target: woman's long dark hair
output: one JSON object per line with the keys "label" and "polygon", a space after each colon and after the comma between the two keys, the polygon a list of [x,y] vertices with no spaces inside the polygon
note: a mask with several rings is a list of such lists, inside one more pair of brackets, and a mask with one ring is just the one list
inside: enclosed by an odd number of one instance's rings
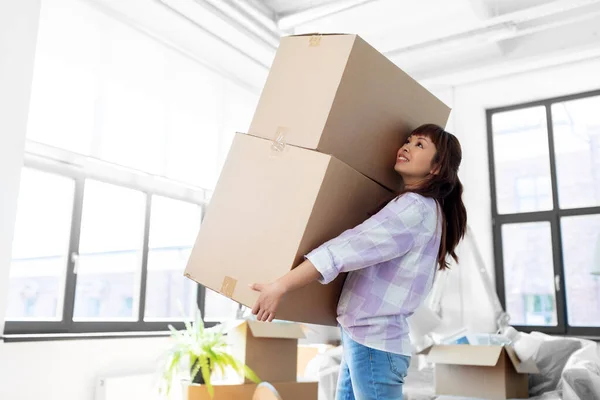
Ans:
{"label": "woman's long dark hair", "polygon": [[467,214],[462,199],[463,187],[458,175],[458,171],[462,158],[462,151],[459,141],[455,136],[434,124],[426,124],[415,129],[410,135],[426,136],[433,142],[436,148],[436,153],[431,164],[436,174],[430,174],[418,187],[405,188],[401,193],[412,192],[435,199],[442,209],[442,235],[438,257],[438,262],[440,270],[448,268],[447,256],[449,255],[458,263],[458,258],[455,252],[456,247],[465,234],[467,226]]}

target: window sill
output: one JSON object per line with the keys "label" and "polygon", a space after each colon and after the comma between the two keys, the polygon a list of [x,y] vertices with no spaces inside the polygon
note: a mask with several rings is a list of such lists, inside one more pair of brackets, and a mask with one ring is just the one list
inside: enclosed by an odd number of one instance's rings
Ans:
{"label": "window sill", "polygon": [[170,331],[151,331],[149,332],[110,332],[88,333],[68,333],[46,334],[7,334],[0,336],[0,340],[6,343],[31,342],[46,341],[77,340],[113,339],[146,338],[166,337],[170,335]]}

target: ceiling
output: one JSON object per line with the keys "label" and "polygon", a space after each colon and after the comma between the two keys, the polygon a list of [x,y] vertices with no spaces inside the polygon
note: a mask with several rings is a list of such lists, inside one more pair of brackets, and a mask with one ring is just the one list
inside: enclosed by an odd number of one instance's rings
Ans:
{"label": "ceiling", "polygon": [[312,32],[334,32],[357,33],[406,71],[425,85],[456,85],[585,58],[600,57],[600,0],[281,0],[128,0],[85,0],[108,7],[149,31],[158,31],[188,52],[260,88],[265,79],[282,35]]}
{"label": "ceiling", "polygon": [[272,10],[275,15],[282,16],[291,14],[295,13],[320,6],[330,3],[335,3],[337,0],[263,0],[262,3],[267,7]]}

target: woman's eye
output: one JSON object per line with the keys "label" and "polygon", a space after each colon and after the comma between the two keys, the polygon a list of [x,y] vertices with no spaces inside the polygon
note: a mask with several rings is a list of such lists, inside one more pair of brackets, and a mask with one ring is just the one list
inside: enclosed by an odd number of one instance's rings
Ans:
{"label": "woman's eye", "polygon": [[422,142],[421,144],[420,141],[417,145],[418,147],[423,148]]}

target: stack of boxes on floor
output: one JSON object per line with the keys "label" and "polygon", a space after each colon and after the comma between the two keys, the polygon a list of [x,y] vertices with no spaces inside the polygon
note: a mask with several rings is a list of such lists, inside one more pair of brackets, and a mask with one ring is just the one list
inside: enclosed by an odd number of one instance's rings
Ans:
{"label": "stack of boxes on floor", "polygon": [[[450,112],[449,108],[357,35],[292,35],[282,39],[257,107],[249,132],[236,134],[185,271],[187,277],[248,307],[252,307],[259,294],[250,289],[249,284],[272,282],[302,262],[304,255],[328,240],[364,221],[383,203],[393,198],[402,183],[393,169],[398,151],[411,130],[422,124],[433,123],[445,127]],[[287,295],[279,306],[276,319],[335,326],[336,306],[345,276],[341,276],[327,286],[315,283]]]}
{"label": "stack of boxes on floor", "polygon": [[[298,340],[305,337],[303,328],[300,324],[292,323],[270,323],[255,321],[242,321],[229,334],[229,340],[232,346],[232,355],[249,367],[264,381],[269,382],[278,392],[284,400],[316,400],[318,396],[318,382],[297,382]],[[232,385],[215,385],[214,400],[237,399],[251,399],[257,385],[247,378],[244,383]],[[209,400],[208,392],[205,386],[194,385],[188,388],[188,400]]]}

